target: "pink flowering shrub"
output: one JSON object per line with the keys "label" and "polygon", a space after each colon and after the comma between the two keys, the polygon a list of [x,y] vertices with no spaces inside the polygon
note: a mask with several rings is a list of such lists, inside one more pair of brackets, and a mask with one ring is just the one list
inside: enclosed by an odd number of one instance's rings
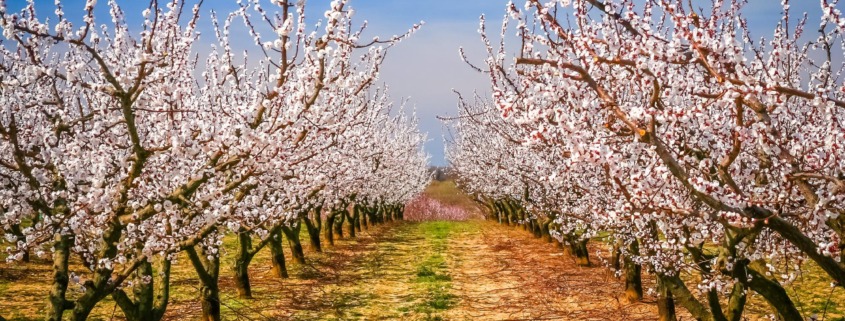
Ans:
{"label": "pink flowering shrub", "polygon": [[422,194],[406,204],[404,215],[405,220],[412,221],[425,221],[442,220],[461,221],[481,218],[479,212],[475,209],[457,205],[445,204],[439,200],[426,194]]}

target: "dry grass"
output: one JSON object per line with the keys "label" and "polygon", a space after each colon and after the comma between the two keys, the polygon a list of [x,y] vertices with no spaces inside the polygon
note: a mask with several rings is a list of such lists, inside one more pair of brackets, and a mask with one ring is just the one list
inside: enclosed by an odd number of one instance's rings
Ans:
{"label": "dry grass", "polygon": [[458,188],[453,180],[439,181],[434,180],[425,190],[424,193],[438,200],[446,205],[462,207],[471,210],[480,210],[477,204],[464,192]]}

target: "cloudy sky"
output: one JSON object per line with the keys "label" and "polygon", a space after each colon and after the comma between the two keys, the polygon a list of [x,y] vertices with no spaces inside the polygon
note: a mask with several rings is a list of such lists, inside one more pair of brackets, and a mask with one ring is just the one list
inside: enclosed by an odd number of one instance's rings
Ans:
{"label": "cloudy sky", "polygon": [[[408,97],[411,105],[415,106],[419,116],[422,130],[428,133],[427,152],[432,155],[431,165],[445,165],[443,139],[443,127],[435,116],[456,114],[456,98],[453,89],[469,95],[474,91],[484,94],[489,92],[489,85],[484,76],[474,71],[462,62],[458,54],[459,47],[464,47],[473,61],[480,62],[484,57],[484,49],[477,33],[480,15],[487,14],[490,25],[489,30],[498,30],[508,0],[351,0],[351,4],[356,10],[356,19],[369,21],[369,35],[390,36],[403,33],[412,25],[421,21],[426,23],[420,32],[394,49],[389,54],[382,76],[382,84],[389,85],[391,95],[398,101]],[[780,17],[781,8],[777,0],[750,0],[745,12],[756,36],[770,37],[772,29]],[[820,12],[818,0],[792,0],[793,13],[807,11],[811,13],[808,33],[815,30]],[[143,0],[118,0],[130,16],[140,17],[140,13],[149,1]],[[234,0],[206,0],[203,11],[214,10],[225,12],[234,7]],[[331,0],[308,0],[308,9],[310,17],[320,17]],[[42,15],[52,13],[53,0],[35,0]],[[74,7],[83,8],[85,0],[64,0],[65,11],[70,14]],[[26,3],[22,0],[6,0],[10,10],[16,10]],[[97,7],[105,11],[106,0],[101,0]],[[706,3],[701,0],[695,0],[694,5]]]}

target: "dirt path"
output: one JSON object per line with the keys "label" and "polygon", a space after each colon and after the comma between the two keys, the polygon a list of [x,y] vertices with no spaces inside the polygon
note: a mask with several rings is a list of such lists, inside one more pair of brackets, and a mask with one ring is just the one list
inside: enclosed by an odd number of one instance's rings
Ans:
{"label": "dirt path", "polygon": [[[259,252],[250,268],[254,299],[237,298],[230,268],[234,250],[223,251],[220,285],[223,319],[256,321],[277,320],[548,320],[656,320],[657,312],[651,297],[641,303],[630,305],[622,303],[617,298],[622,292],[622,281],[615,279],[604,267],[582,268],[553,245],[532,237],[529,232],[484,221],[462,222],[401,222],[388,224],[359,233],[358,237],[338,240],[336,246],[325,246],[322,253],[313,252],[306,244],[307,265],[289,262],[290,279],[278,279],[271,274],[267,251]],[[186,260],[180,258],[174,266],[170,301],[165,320],[197,320],[201,312],[195,273]],[[12,320],[31,320],[43,315],[41,299],[47,284],[36,280],[46,280],[48,269],[31,274],[32,287],[19,283],[0,288],[0,294],[10,297],[0,305],[4,315]],[[94,310],[91,320],[121,320],[122,316],[111,299],[107,299]],[[227,244],[224,248],[234,248],[234,244]]]}
{"label": "dirt path", "polygon": [[[656,306],[648,303],[627,304],[618,297],[624,292],[623,284],[606,269],[601,267],[578,267],[573,258],[564,254],[553,245],[534,238],[525,231],[504,227],[488,222],[470,222],[479,228],[465,229],[450,241],[449,252],[453,259],[451,264],[454,275],[454,292],[460,300],[458,306],[447,313],[450,320],[655,320],[657,313]],[[592,248],[591,255],[596,252]]]}
{"label": "dirt path", "polygon": [[287,281],[258,277],[256,283],[257,297],[273,297],[271,304],[243,303],[253,311],[265,311],[252,319],[313,320],[629,320],[656,320],[656,307],[648,302],[630,305],[621,303],[617,297],[622,293],[622,284],[603,268],[582,268],[553,245],[531,237],[530,233],[484,221],[454,222],[398,223],[392,227],[365,234],[354,240],[347,240],[323,254],[313,257],[309,266],[298,268]]}

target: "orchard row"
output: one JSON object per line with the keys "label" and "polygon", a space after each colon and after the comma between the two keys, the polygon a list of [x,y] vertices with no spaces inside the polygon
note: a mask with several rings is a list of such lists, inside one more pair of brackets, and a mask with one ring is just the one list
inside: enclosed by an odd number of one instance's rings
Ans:
{"label": "orchard row", "polygon": [[[322,230],[331,242],[333,229],[346,219],[353,228],[402,217],[403,204],[423,190],[430,178],[415,115],[392,104],[385,88],[378,88],[379,70],[389,49],[419,29],[416,25],[404,35],[384,40],[363,41],[364,27],[353,24],[353,12],[344,0],[332,1],[320,17],[308,17],[304,1],[273,1],[271,10],[258,1],[238,1],[233,12],[219,13],[180,0],[150,1],[144,12],[126,12],[113,1],[98,5],[90,0],[83,7],[65,8],[58,0],[50,13],[37,12],[35,0],[10,10],[11,3],[0,1],[0,159],[0,225],[6,237],[8,261],[24,261],[36,256],[52,259],[51,290],[44,295],[49,304],[46,320],[85,320],[96,305],[111,296],[128,320],[160,320],[168,305],[171,261],[181,253],[189,258],[200,280],[203,320],[220,320],[219,281],[221,242],[226,235],[237,236],[238,250],[234,269],[241,297],[251,297],[248,268],[253,255],[268,246],[279,261],[282,234],[294,244],[294,258],[303,259],[298,234],[304,224],[317,250]],[[85,267],[84,274],[70,273],[76,263]],[[142,20],[136,28],[128,22]]]}
{"label": "orchard row", "polygon": [[657,275],[661,320],[675,320],[674,305],[685,309],[698,320],[741,320],[750,293],[760,294],[782,320],[803,320],[802,312],[784,288],[801,275],[810,260],[823,271],[833,287],[845,287],[845,66],[845,19],[837,1],[820,0],[816,14],[795,15],[788,1],[782,1],[782,15],[773,33],[761,38],[749,26],[744,0],[714,0],[700,8],[687,1],[574,0],[558,1],[526,0],[523,5],[509,4],[500,35],[491,37],[483,20],[479,31],[489,54],[483,64],[472,66],[490,76],[492,97],[461,98],[461,114],[446,121],[457,133],[446,152],[461,185],[487,207],[489,215],[498,221],[523,224],[540,235],[550,235],[567,244],[587,264],[586,241],[609,233],[610,244],[625,266],[629,300],[641,300],[640,268]]}

